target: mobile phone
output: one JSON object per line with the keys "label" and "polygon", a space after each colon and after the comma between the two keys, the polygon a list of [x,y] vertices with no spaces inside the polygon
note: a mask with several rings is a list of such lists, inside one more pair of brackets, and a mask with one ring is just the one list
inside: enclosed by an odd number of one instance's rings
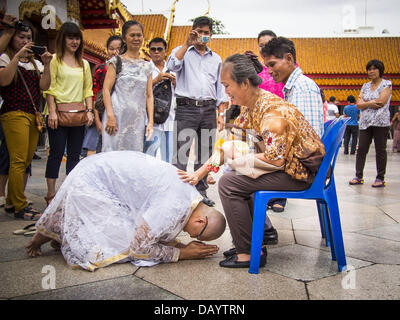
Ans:
{"label": "mobile phone", "polygon": [[43,54],[44,52],[45,54],[46,48],[42,46],[38,46],[34,45],[29,49],[31,49],[33,53],[39,55],[39,56]]}

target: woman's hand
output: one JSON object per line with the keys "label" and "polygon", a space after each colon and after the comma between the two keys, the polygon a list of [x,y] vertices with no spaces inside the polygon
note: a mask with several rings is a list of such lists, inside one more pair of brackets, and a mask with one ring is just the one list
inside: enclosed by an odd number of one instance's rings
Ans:
{"label": "woman's hand", "polygon": [[102,134],[102,123],[100,119],[99,121],[96,117],[95,121],[96,127],[99,134]]}
{"label": "woman's hand", "polygon": [[148,123],[146,129],[145,133],[146,139],[146,141],[148,141],[152,138],[154,130],[153,128],[153,124],[152,123]]}
{"label": "woman's hand", "polygon": [[57,129],[58,125],[58,118],[56,112],[52,111],[49,111],[48,122],[49,127],[54,130]]}
{"label": "woman's hand", "polygon": [[94,119],[94,115],[93,112],[87,112],[87,116],[88,120],[86,125],[88,126],[86,127],[90,127],[93,123]]}
{"label": "woman's hand", "polygon": [[53,55],[49,52],[48,52],[46,47],[45,46],[46,50],[40,57],[44,65],[49,65],[53,57]]}
{"label": "woman's hand", "polygon": [[188,183],[192,185],[197,185],[200,180],[200,178],[198,174],[194,173],[190,174],[184,171],[178,169],[178,175],[179,175],[181,180],[183,180],[183,182]]}
{"label": "woman's hand", "polygon": [[34,42],[29,42],[18,51],[15,55],[15,57],[19,60],[21,58],[25,58],[29,57],[33,55],[33,50],[32,52],[31,48],[34,44]]}
{"label": "woman's hand", "polygon": [[219,251],[219,248],[215,245],[208,245],[202,242],[198,241],[192,241],[187,245],[183,248],[180,249],[180,253],[179,260],[183,260],[200,259],[210,258]]}
{"label": "woman's hand", "polygon": [[115,117],[116,116],[112,115],[108,117],[107,122],[105,129],[106,132],[110,135],[114,135],[116,134],[118,130]]}

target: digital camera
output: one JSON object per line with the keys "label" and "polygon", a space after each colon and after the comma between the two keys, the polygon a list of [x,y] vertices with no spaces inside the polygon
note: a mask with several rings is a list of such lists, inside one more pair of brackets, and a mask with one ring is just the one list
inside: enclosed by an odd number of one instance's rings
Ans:
{"label": "digital camera", "polygon": [[198,42],[201,43],[208,43],[210,39],[210,36],[199,36],[198,38]]}

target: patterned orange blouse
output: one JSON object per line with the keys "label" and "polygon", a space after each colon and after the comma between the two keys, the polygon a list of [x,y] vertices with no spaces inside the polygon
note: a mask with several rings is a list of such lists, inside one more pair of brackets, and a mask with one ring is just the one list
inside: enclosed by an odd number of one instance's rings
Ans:
{"label": "patterned orange blouse", "polygon": [[[267,160],[276,161],[276,160],[285,159],[285,172],[295,179],[312,183],[316,173],[311,171],[301,162],[308,159],[318,159],[317,168],[319,166],[325,153],[325,148],[320,138],[300,111],[293,105],[273,94],[264,90],[260,89],[260,95],[254,108],[242,107],[241,113],[236,119],[234,124],[244,129],[252,129],[258,135],[262,136],[265,144],[266,149],[264,155]],[[237,129],[232,129],[235,136],[239,133]]]}

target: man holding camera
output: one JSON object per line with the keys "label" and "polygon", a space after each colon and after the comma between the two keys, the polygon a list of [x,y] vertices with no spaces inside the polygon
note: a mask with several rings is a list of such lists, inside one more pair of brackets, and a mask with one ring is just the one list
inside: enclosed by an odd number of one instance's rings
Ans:
{"label": "man holding camera", "polygon": [[[174,141],[174,152],[173,163],[180,169],[186,171],[190,148],[195,137],[196,139],[196,159],[193,170],[199,169],[212,154],[217,125],[216,110],[218,106],[218,126],[221,131],[224,127],[224,113],[228,99],[220,80],[222,61],[219,55],[212,51],[206,44],[211,40],[213,21],[206,17],[199,17],[194,20],[193,27],[184,44],[174,49],[168,59],[167,68],[176,74],[177,80],[175,92],[177,105],[175,120],[176,126]],[[195,186],[204,198],[203,202],[212,207],[215,203],[207,197],[206,192],[208,186],[207,175]]]}

